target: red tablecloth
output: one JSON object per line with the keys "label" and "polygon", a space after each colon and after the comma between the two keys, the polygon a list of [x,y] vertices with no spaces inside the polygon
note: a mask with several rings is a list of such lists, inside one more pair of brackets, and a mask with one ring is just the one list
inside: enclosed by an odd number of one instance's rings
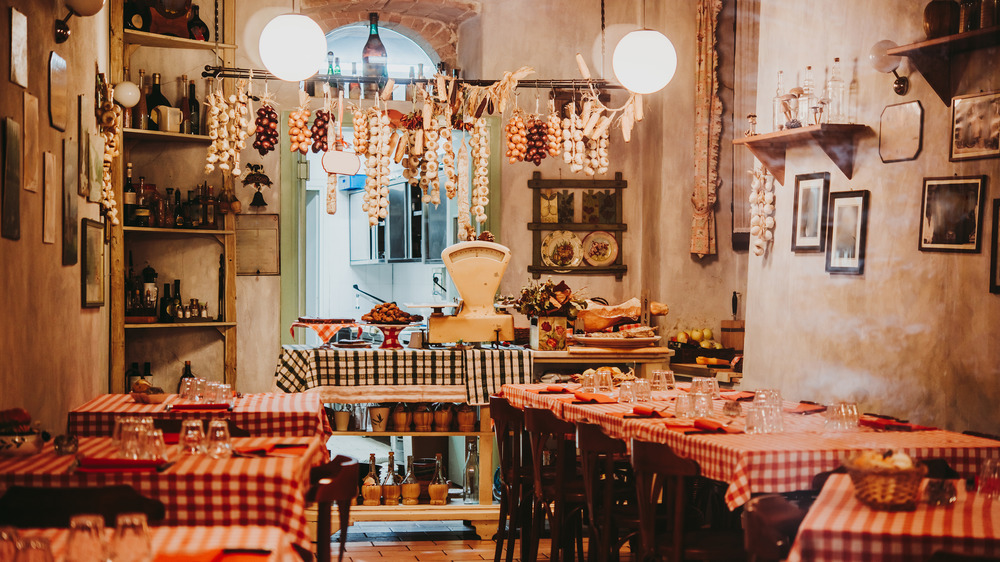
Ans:
{"label": "red tablecloth", "polygon": [[[227,548],[255,548],[271,550],[270,556],[254,558],[262,562],[288,562],[300,560],[292,548],[287,536],[280,528],[272,526],[197,526],[161,526],[150,528],[152,550],[157,557],[176,556],[197,556],[204,561],[208,554]],[[17,532],[23,538],[44,537],[49,539],[56,562],[60,562],[65,559],[69,529],[22,529]],[[109,528],[105,530],[109,541],[113,535],[113,529]]]}
{"label": "red tablecloth", "polygon": [[264,393],[245,395],[237,399],[232,411],[221,410],[211,411],[168,411],[168,406],[185,402],[177,395],[170,395],[163,404],[137,404],[129,394],[110,394],[102,395],[72,410],[68,417],[68,432],[77,436],[98,437],[111,435],[115,418],[124,415],[139,415],[170,419],[180,419],[193,417],[230,419],[236,425],[256,436],[298,436],[331,435],[332,431],[319,396],[305,393]]}
{"label": "red tablecloth", "polygon": [[[625,440],[636,439],[670,445],[678,455],[698,461],[704,476],[728,483],[726,501],[730,508],[736,508],[749,500],[752,494],[782,492],[809,489],[814,475],[837,468],[851,450],[880,448],[900,450],[915,458],[943,458],[964,477],[976,475],[981,459],[997,454],[1000,442],[941,430],[909,432],[888,431],[882,432],[863,427],[856,431],[833,433],[824,431],[824,418],[822,414],[807,415],[784,413],[784,432],[769,434],[685,434],[670,427],[678,422],[670,420],[623,418],[621,412],[631,411],[631,404],[572,405],[573,395],[539,394],[547,385],[539,384],[502,386],[503,394],[516,407],[548,408],[561,418],[574,422],[585,420],[600,424],[609,435]],[[673,412],[672,399],[679,391],[654,392],[651,406]],[[721,414],[724,400],[714,400],[715,415]],[[732,425],[741,429],[742,418]],[[793,408],[796,404],[788,402],[785,407]]]}
{"label": "red tablecloth", "polygon": [[[179,454],[179,446],[168,447],[168,459],[177,462],[162,472],[116,472],[80,474],[70,472],[75,456],[56,456],[50,443],[40,453],[32,456],[0,458],[0,493],[13,485],[59,487],[129,485],[145,496],[163,501],[167,509],[163,525],[260,525],[277,527],[289,535],[292,542],[309,547],[304,495],[309,479],[309,469],[328,460],[328,454],[319,437],[254,437],[233,439],[234,448],[267,448],[276,443],[309,443],[308,449],[289,452],[287,456],[271,456],[259,458],[232,458],[216,460],[204,455],[188,456]],[[91,457],[114,457],[116,452],[110,438],[80,438],[79,454]]]}
{"label": "red tablecloth", "polygon": [[1000,557],[1000,501],[988,499],[984,494],[966,493],[960,481],[957,486],[959,500],[949,507],[934,507],[922,503],[912,512],[890,512],[873,510],[856,501],[849,475],[832,475],[800,526],[793,548],[788,558],[789,562],[802,560],[840,562],[857,560],[902,562],[927,560],[935,551],[942,550],[993,557]]}

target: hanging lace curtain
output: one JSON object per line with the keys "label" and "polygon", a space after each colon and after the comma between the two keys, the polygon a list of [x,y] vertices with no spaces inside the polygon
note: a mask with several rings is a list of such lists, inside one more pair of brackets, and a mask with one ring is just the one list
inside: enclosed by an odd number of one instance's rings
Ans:
{"label": "hanging lace curtain", "polygon": [[722,125],[722,103],[717,93],[718,89],[716,35],[718,17],[723,5],[721,0],[699,0],[697,19],[697,43],[695,117],[695,183],[692,201],[694,207],[691,237],[690,252],[701,257],[716,254],[716,240],[715,209],[719,184],[719,156]]}

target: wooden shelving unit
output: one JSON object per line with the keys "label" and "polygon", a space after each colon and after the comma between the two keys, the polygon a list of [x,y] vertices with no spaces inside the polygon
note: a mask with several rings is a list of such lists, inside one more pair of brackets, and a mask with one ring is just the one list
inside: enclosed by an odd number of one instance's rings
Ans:
{"label": "wooden shelving unit", "polygon": [[857,137],[869,133],[870,127],[860,124],[819,124],[734,139],[734,145],[745,145],[761,162],[781,185],[785,185],[785,172],[786,150],[789,145],[801,145],[814,140],[831,160],[845,175],[848,179],[852,178]]}
{"label": "wooden shelving unit", "polygon": [[207,321],[205,322],[188,322],[166,323],[129,323],[124,325],[124,329],[169,329],[192,328],[215,327],[220,328],[236,326],[236,322],[229,322]]}
{"label": "wooden shelving unit", "polygon": [[212,139],[206,135],[197,135],[163,131],[155,131],[136,129],[123,129],[123,135],[126,140],[133,141],[156,141],[210,143]]}
{"label": "wooden shelving unit", "polygon": [[900,46],[888,50],[887,55],[907,56],[946,106],[951,106],[951,100],[955,95],[951,73],[953,57],[963,53],[1000,46],[1000,25],[987,28],[933,39]]}

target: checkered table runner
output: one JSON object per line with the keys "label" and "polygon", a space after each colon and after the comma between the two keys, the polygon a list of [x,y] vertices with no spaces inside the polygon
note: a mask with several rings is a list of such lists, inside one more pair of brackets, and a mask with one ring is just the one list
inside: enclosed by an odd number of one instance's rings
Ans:
{"label": "checkered table runner", "polygon": [[858,502],[849,475],[832,475],[800,526],[796,540],[788,558],[788,562],[811,561],[843,562],[855,560],[904,562],[928,560],[935,551],[942,550],[978,556],[1000,557],[1000,502],[974,492],[967,493],[961,483],[957,482],[958,500],[948,507],[936,507],[920,503],[914,511],[895,512],[875,511]]}
{"label": "checkered table runner", "polygon": [[[149,528],[153,555],[205,555],[204,560],[211,560],[211,552],[227,548],[249,548],[271,550],[271,556],[258,558],[262,562],[284,562],[300,559],[295,553],[287,536],[280,528],[272,526],[157,526]],[[55,560],[63,560],[67,553],[69,528],[17,529],[20,539],[45,538],[49,540]],[[105,528],[106,539],[110,542],[114,533],[114,528]]]}
{"label": "checkered table runner", "polygon": [[[363,386],[367,387],[411,385],[416,387],[461,386],[466,387],[467,403],[474,405],[486,405],[490,394],[497,392],[503,384],[529,382],[532,376],[532,359],[530,350],[408,350],[348,349],[320,349],[297,345],[285,345],[282,349],[275,375],[275,387],[286,392],[302,392],[322,386]],[[372,388],[372,401],[379,401],[377,388]]]}
{"label": "checkered table runner", "polygon": [[238,399],[232,411],[168,411],[168,405],[184,402],[176,395],[170,395],[163,404],[136,404],[129,394],[109,394],[100,396],[72,410],[68,416],[68,433],[88,437],[111,436],[115,419],[122,415],[141,415],[164,419],[203,418],[216,418],[229,419],[237,426],[247,430],[254,436],[295,436],[332,435],[332,430],[318,396],[309,394],[262,393],[245,395]]}
{"label": "checkered table runner", "polygon": [[[234,447],[263,448],[276,443],[309,443],[309,447],[303,455],[254,458],[232,458],[215,460],[206,455],[182,456],[177,446],[168,447],[168,458],[177,460],[175,464],[162,472],[69,473],[74,456],[56,456],[51,444],[47,444],[41,453],[25,457],[0,458],[0,493],[12,485],[54,487],[129,485],[145,496],[163,501],[167,514],[162,524],[174,526],[257,525],[278,527],[297,544],[311,549],[305,510],[304,495],[309,483],[309,469],[328,460],[328,454],[319,437],[255,437],[233,439]],[[80,438],[79,453],[86,456],[115,457],[117,452],[110,438]]]}
{"label": "checkered table runner", "polygon": [[[547,385],[503,385],[503,392],[513,406],[548,408],[561,418],[574,422],[585,420],[600,424],[609,435],[625,440],[636,439],[670,445],[678,455],[698,461],[704,476],[728,483],[725,502],[734,509],[748,501],[752,494],[784,492],[810,488],[813,475],[838,468],[850,451],[870,448],[899,450],[917,459],[942,458],[963,476],[974,476],[982,459],[998,453],[1000,442],[942,430],[907,432],[888,431],[880,432],[865,428],[853,432],[831,433],[823,431],[824,418],[820,415],[784,414],[784,432],[771,434],[686,434],[670,429],[665,421],[653,419],[623,419],[610,413],[630,410],[629,405],[594,405],[572,404],[572,395],[537,394]],[[669,393],[656,392],[650,406],[672,410]],[[722,400],[714,400],[715,413],[721,413]]]}

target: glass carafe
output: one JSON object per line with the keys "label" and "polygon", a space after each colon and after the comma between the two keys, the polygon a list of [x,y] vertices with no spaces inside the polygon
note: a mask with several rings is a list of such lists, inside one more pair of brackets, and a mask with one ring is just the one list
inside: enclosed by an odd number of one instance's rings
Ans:
{"label": "glass carafe", "polygon": [[373,452],[370,456],[370,469],[368,474],[365,478],[362,485],[362,489],[363,505],[373,506],[381,504],[381,486],[379,482],[376,470],[375,455]]}
{"label": "glass carafe", "polygon": [[428,492],[431,505],[445,505],[447,502],[449,485],[445,475],[441,453],[437,453],[435,459],[435,469],[433,477],[428,487]]}
{"label": "glass carafe", "polygon": [[420,485],[415,475],[413,456],[409,455],[407,458],[407,465],[406,474],[403,479],[401,487],[402,499],[402,504],[407,505],[416,505],[419,503]]}
{"label": "glass carafe", "polygon": [[394,453],[390,451],[388,454],[388,466],[386,475],[382,483],[382,490],[381,490],[385,505],[399,505],[401,497],[401,486],[402,478],[396,472],[394,457]]}
{"label": "glass carafe", "polygon": [[468,449],[464,474],[463,499],[465,504],[474,504],[479,503],[479,459],[476,440],[471,438],[468,443]]}

